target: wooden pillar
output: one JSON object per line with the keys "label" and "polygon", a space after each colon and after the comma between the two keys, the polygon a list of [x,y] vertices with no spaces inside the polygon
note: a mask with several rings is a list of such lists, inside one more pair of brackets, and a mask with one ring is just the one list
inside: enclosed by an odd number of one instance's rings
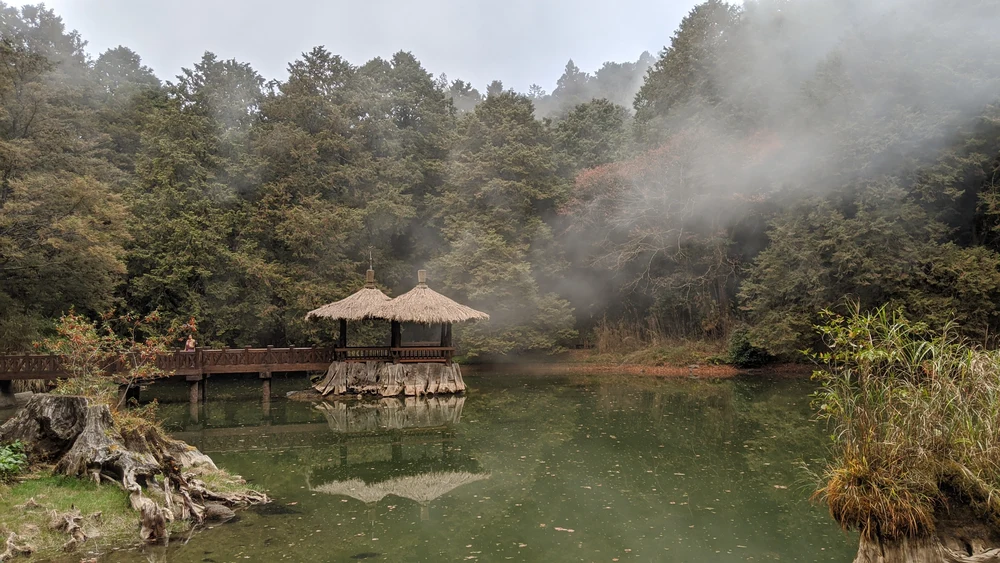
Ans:
{"label": "wooden pillar", "polygon": [[402,432],[400,431],[393,432],[391,447],[391,460],[396,463],[403,461],[402,442]]}
{"label": "wooden pillar", "polygon": [[[397,321],[391,321],[391,338],[390,345],[393,349],[401,347],[401,324]],[[399,359],[397,352],[394,349],[391,353],[393,359],[393,363],[398,363]]]}
{"label": "wooden pillar", "polygon": [[12,382],[11,380],[2,380],[0,383],[0,408],[7,408],[15,406],[16,402]]}
{"label": "wooden pillar", "polygon": [[[442,328],[442,347],[451,348],[453,347],[452,334],[452,323],[445,323]],[[449,366],[452,361],[452,351],[445,351],[446,362]]]}
{"label": "wooden pillar", "polygon": [[264,417],[266,418],[270,416],[271,397],[271,372],[260,372],[259,377],[262,381],[262,409]]}
{"label": "wooden pillar", "polygon": [[338,347],[343,348],[347,348],[347,323],[346,319],[339,319],[339,342]]}

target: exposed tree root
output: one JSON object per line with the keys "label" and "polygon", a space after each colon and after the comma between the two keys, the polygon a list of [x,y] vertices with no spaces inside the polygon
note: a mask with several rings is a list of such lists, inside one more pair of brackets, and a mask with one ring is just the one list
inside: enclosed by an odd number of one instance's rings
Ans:
{"label": "exposed tree root", "polygon": [[[141,524],[140,536],[144,541],[157,542],[167,539],[167,523],[177,520],[204,523],[206,504],[213,503],[231,507],[269,502],[266,495],[253,491],[230,493],[211,491],[190,469],[218,470],[210,458],[183,442],[167,438],[154,425],[141,425],[135,428],[117,429],[107,406],[84,397],[48,395],[35,395],[16,416],[0,427],[0,442],[19,440],[27,444],[31,461],[55,463],[56,473],[93,479],[96,483],[113,482],[128,492],[131,506],[140,514]],[[71,549],[87,540],[80,526],[81,516],[77,513],[60,515],[52,523],[71,536],[64,549]]]}
{"label": "exposed tree root", "polygon": [[31,546],[23,542],[16,533],[12,532],[8,536],[5,543],[5,550],[0,555],[0,562],[7,561],[15,557],[22,555],[30,555],[34,550]]}

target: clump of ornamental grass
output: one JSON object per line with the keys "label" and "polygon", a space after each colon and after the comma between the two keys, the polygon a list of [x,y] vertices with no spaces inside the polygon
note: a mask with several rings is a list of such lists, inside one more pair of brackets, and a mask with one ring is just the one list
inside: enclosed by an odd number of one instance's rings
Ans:
{"label": "clump of ornamental grass", "polygon": [[867,313],[855,306],[848,317],[824,311],[825,324],[818,327],[828,351],[810,354],[823,366],[813,375],[822,385],[814,400],[820,416],[831,424],[834,455],[823,475],[823,483],[813,497],[827,502],[832,515],[844,529],[859,531],[864,538],[888,540],[931,537],[935,530],[935,514],[941,514],[956,502],[969,506],[984,523],[1000,524],[1000,353],[973,344],[961,336],[954,324],[935,330],[924,323],[908,320],[902,311],[884,307]]}

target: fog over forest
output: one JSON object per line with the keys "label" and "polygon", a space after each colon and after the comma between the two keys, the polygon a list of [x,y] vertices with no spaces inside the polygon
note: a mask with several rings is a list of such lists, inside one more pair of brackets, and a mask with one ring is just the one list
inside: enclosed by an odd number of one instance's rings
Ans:
{"label": "fog over forest", "polygon": [[206,52],[175,77],[156,75],[128,45],[89,55],[83,38],[48,8],[3,6],[0,19],[0,348],[24,351],[70,308],[93,317],[111,309],[160,313],[166,324],[196,319],[205,345],[328,344],[332,327],[303,320],[305,312],[359,289],[371,260],[381,287],[395,296],[413,286],[417,268],[427,268],[432,288],[490,314],[492,321],[461,328],[455,338],[468,355],[550,352],[594,340],[636,347],[672,339],[719,341],[738,337],[785,358],[814,343],[818,312],[856,301],[866,308],[889,303],[933,324],[956,318],[969,336],[992,343],[1000,312],[1000,36],[1000,0],[853,0],[763,0],[736,5],[710,0],[692,8],[675,30],[662,29],[664,49],[583,69],[570,60],[550,90],[481,82],[426,67],[408,47],[388,57],[357,61],[327,46],[304,46],[280,80],[269,80],[249,63]]}
{"label": "fog over forest", "polygon": [[286,80],[288,63],[318,44],[356,64],[377,57],[387,58],[401,49],[412,53],[435,76],[443,73],[472,83],[481,90],[494,79],[525,93],[534,83],[551,92],[569,58],[587,72],[595,72],[606,61],[633,61],[644,51],[654,52],[668,43],[671,32],[696,2],[692,0],[620,0],[613,5],[593,0],[511,0],[503,3],[459,0],[376,0],[368,2],[293,0],[175,0],[169,3],[126,0],[49,0],[45,4],[63,18],[68,28],[78,30],[88,42],[87,51],[94,56],[122,44],[141,54],[144,62],[162,79],[169,79],[198,59],[204,51],[249,63],[266,79]]}

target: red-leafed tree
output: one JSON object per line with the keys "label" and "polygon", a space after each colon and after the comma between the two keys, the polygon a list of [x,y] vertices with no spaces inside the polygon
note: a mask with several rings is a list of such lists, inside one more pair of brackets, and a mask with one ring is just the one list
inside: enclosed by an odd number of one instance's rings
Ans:
{"label": "red-leafed tree", "polygon": [[[598,266],[613,274],[618,291],[648,300],[661,327],[674,334],[720,336],[727,333],[732,322],[737,273],[743,260],[741,249],[748,225],[760,221],[760,207],[766,200],[756,173],[775,143],[766,135],[739,139],[704,128],[690,128],[671,137],[666,143],[635,158],[584,171],[578,175],[570,201],[561,209],[568,224],[566,241],[577,264],[587,267]],[[762,229],[751,229],[759,236]]]}

